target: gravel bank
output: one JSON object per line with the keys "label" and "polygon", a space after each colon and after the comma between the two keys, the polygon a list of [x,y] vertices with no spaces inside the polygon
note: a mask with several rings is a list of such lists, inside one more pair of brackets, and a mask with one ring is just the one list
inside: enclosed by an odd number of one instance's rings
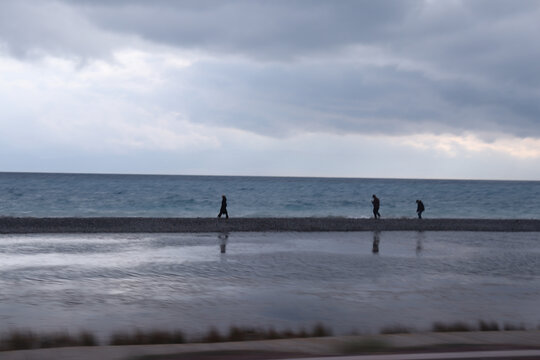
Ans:
{"label": "gravel bank", "polygon": [[540,232],[540,220],[519,219],[378,219],[320,218],[232,218],[228,219],[206,218],[138,218],[134,217],[96,218],[29,218],[1,217],[0,222],[0,232],[5,234],[24,233],[170,233],[235,232],[256,232],[289,231],[310,232],[333,231],[486,231],[509,232]]}

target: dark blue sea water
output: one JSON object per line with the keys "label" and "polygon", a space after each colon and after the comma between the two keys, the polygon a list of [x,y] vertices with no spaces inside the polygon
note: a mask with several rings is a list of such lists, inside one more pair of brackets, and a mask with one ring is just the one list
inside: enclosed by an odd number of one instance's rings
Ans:
{"label": "dark blue sea water", "polygon": [[193,176],[62,174],[0,173],[0,216],[70,217],[75,216],[89,217],[97,216],[188,217],[212,217],[218,214],[222,193],[227,195],[229,214],[234,217],[337,217],[366,218],[371,216],[371,195],[376,194],[381,200],[381,217],[414,217],[416,208],[415,199],[422,199],[427,208],[423,217],[440,218],[540,218],[540,181],[495,181],[391,179],[321,178]]}

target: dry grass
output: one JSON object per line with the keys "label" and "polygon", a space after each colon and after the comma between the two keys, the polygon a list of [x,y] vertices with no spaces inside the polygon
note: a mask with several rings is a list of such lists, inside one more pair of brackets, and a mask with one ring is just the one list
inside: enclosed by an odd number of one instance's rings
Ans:
{"label": "dry grass", "polygon": [[414,332],[414,329],[405,326],[399,325],[391,325],[393,326],[388,326],[384,327],[380,330],[380,334],[401,334],[410,333]]}
{"label": "dry grass", "polygon": [[317,324],[309,331],[302,329],[295,331],[289,329],[281,331],[278,331],[273,328],[263,329],[258,328],[242,327],[233,326],[229,328],[228,334],[222,334],[214,327],[209,329],[208,332],[198,339],[199,342],[209,343],[218,342],[243,341],[258,340],[284,339],[291,338],[320,337],[331,336],[332,332],[331,329],[321,324]]}
{"label": "dry grass", "polygon": [[[137,345],[160,344],[203,343],[229,342],[240,341],[283,339],[332,336],[332,330],[319,322],[309,330],[302,328],[298,330],[277,330],[271,327],[267,328],[258,328],[231,326],[224,334],[214,327],[210,328],[205,334],[189,338],[180,330],[169,331],[157,330],[144,331],[138,329],[128,332],[114,332],[105,343],[109,345]],[[0,351],[61,347],[84,346],[95,346],[100,345],[95,335],[87,331],[82,331],[75,335],[65,332],[36,333],[28,330],[12,330],[0,336]],[[437,322],[433,323],[431,330],[435,332],[502,331],[527,330],[523,324],[517,325],[506,322],[502,328],[496,321],[480,321],[475,325],[463,322],[455,322],[451,323]],[[400,325],[394,325],[381,328],[380,334],[392,334],[415,333],[415,329]],[[366,349],[373,347],[384,348],[384,344],[354,343],[352,347]]]}
{"label": "dry grass", "polygon": [[488,322],[480,320],[478,323],[478,329],[481,331],[498,331],[500,330],[499,326],[497,322],[493,321]]}
{"label": "dry grass", "polygon": [[521,331],[526,330],[525,326],[522,324],[517,325],[509,323],[505,323],[503,327],[503,330],[506,331]]}
{"label": "dry grass", "polygon": [[439,322],[435,322],[432,327],[432,331],[437,332],[465,332],[474,331],[477,329],[472,326],[468,324],[463,322],[445,323]]}
{"label": "dry grass", "polygon": [[77,335],[74,336],[67,332],[54,332],[37,334],[28,330],[13,330],[0,338],[0,350],[2,351],[28,349],[64,347],[81,346],[95,346],[98,344],[94,335],[86,331],[82,331]]}
{"label": "dry grass", "polygon": [[116,332],[112,334],[108,345],[139,345],[162,344],[178,344],[185,343],[185,337],[182,331],[177,330],[175,331],[167,331],[159,330],[143,331],[138,329],[131,332]]}
{"label": "dry grass", "polygon": [[525,330],[523,325],[518,326],[506,323],[502,329],[497,322],[493,321],[489,321],[479,320],[476,326],[463,322],[445,323],[439,322],[435,322],[432,327],[432,331],[439,332],[456,332],[479,331],[485,331],[518,330]]}

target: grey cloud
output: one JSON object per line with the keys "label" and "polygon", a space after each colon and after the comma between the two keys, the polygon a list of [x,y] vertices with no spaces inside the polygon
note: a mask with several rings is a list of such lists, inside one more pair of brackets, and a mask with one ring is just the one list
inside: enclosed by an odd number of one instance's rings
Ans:
{"label": "grey cloud", "polygon": [[536,1],[465,1],[461,2],[434,2],[446,5],[444,11],[421,14],[407,19],[407,23],[403,25],[405,30],[401,37],[391,39],[391,48],[398,54],[433,64],[449,72],[464,76],[481,77],[487,80],[515,82],[524,80],[523,72],[529,72],[528,82],[535,87],[540,85],[540,73],[534,70],[540,56],[540,50],[536,44],[535,34],[540,33],[540,3]]}
{"label": "grey cloud", "polygon": [[447,71],[466,76],[472,75],[504,80],[525,81],[535,87],[540,84],[540,73],[534,70],[540,56],[540,49],[534,42],[536,33],[540,32],[540,3],[536,1],[492,1],[426,2],[419,0],[340,1],[308,0],[286,0],[264,1],[260,0],[200,1],[86,0],[24,1],[5,0],[0,7],[0,40],[15,54],[22,55],[37,51],[84,57],[107,56],[114,47],[123,47],[138,37],[149,42],[219,54],[242,55],[256,60],[289,61],[299,57],[338,54],[340,49],[358,45],[371,45],[406,58],[430,63]]}
{"label": "grey cloud", "polygon": [[[172,87],[164,89],[155,100],[172,109],[186,110],[194,121],[220,124],[278,136],[309,130],[341,132],[390,133],[486,131],[505,132],[521,136],[540,135],[540,100],[540,74],[537,70],[540,57],[535,35],[540,33],[540,3],[536,1],[508,1],[498,0],[446,1],[397,0],[375,1],[277,0],[221,1],[67,0],[18,2],[7,0],[0,5],[0,39],[12,52],[21,56],[37,51],[83,57],[106,56],[117,47],[123,47],[133,39],[185,49],[195,49],[218,57],[224,55],[221,63],[197,63],[181,76],[181,81],[187,81],[189,90]],[[390,59],[388,66],[357,65],[353,56],[343,63],[341,57],[347,57],[346,48],[367,45],[384,51]],[[229,54],[242,56],[250,60],[240,63],[226,63]],[[400,67],[400,59],[421,64],[413,70]],[[423,64],[445,75],[440,78],[431,76],[422,69]],[[305,59],[321,59],[314,65]]]}
{"label": "grey cloud", "polygon": [[150,42],[223,54],[239,54],[259,60],[290,60],[300,56],[331,54],[340,49],[360,44],[376,46],[409,58],[432,62],[449,70],[467,72],[487,72],[497,74],[496,70],[510,63],[525,63],[532,57],[536,59],[539,54],[532,35],[540,31],[540,4],[536,1],[494,1],[426,2],[419,0],[385,0],[373,1],[345,0],[332,2],[321,0],[286,0],[264,1],[260,0],[200,1],[86,0],[24,1],[5,0],[1,6],[0,39],[19,52],[31,48],[84,55],[102,52],[107,53],[114,46],[123,48],[130,39],[139,37]]}
{"label": "grey cloud", "polygon": [[99,1],[96,5],[87,1],[67,1],[79,7],[93,22],[110,31],[139,36],[150,41],[176,46],[202,48],[220,53],[237,53],[260,59],[289,59],[299,55],[328,51],[362,41],[369,42],[382,37],[397,24],[420,3],[416,0],[355,1],[349,0],[334,2],[319,0],[302,1],[290,0],[263,1],[259,0],[237,1],[184,2],[170,1],[146,2],[128,2],[122,1],[105,4]]}
{"label": "grey cloud", "polygon": [[35,1],[31,0],[25,1],[5,0],[0,5],[0,43],[8,53],[20,58],[32,58],[52,55],[83,60],[90,58],[107,57],[112,49],[118,45],[119,39],[113,34],[107,33],[93,26],[79,11],[54,1]]}
{"label": "grey cloud", "polygon": [[470,9],[479,16],[486,17],[491,19],[496,18],[506,18],[510,15],[522,14],[538,10],[539,5],[537,0],[522,0],[518,1],[500,0],[475,0],[471,1],[466,1],[462,4]]}
{"label": "grey cloud", "polygon": [[540,135],[540,130],[535,124],[540,111],[533,97],[510,96],[503,90],[479,88],[474,84],[461,81],[435,81],[418,72],[407,72],[390,67],[369,66],[357,70],[335,64],[327,68],[328,64],[307,66],[303,65],[294,66],[276,65],[264,67],[230,64],[199,63],[190,69],[189,74],[182,74],[177,81],[184,89],[170,88],[160,95],[162,101],[169,101],[168,106],[176,106],[198,121],[226,126],[237,127],[261,134],[279,137],[307,131],[318,131],[340,133],[409,134],[427,132],[437,133],[474,131],[479,133],[508,132],[524,136],[533,134]]}

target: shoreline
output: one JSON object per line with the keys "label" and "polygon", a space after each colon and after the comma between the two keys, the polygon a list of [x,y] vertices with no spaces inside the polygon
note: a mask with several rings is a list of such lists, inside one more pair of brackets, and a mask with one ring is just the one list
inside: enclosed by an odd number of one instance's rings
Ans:
{"label": "shoreline", "polygon": [[394,218],[378,219],[329,218],[232,218],[228,219],[206,218],[154,218],[132,217],[70,217],[48,218],[26,217],[0,217],[0,234],[71,233],[203,233],[226,232],[343,232],[354,231],[472,231],[495,232],[540,232],[540,219],[415,219]]}

